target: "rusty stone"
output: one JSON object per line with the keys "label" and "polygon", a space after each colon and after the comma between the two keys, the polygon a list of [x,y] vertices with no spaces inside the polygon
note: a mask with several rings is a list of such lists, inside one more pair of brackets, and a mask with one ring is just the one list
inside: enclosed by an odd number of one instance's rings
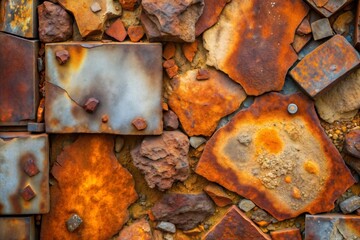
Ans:
{"label": "rusty stone", "polygon": [[138,6],[139,5],[139,1],[137,0],[119,0],[119,1],[121,5],[124,10],[134,11]]}
{"label": "rusty stone", "polygon": [[144,219],[140,219],[135,221],[130,225],[125,227],[120,231],[119,238],[118,236],[117,240],[153,240],[153,236],[151,230],[151,228],[148,221]]}
{"label": "rusty stone", "polygon": [[345,151],[351,155],[357,158],[360,158],[360,129],[355,129],[357,130],[353,130],[346,134],[345,139]]}
{"label": "rusty stone", "polygon": [[37,111],[37,117],[36,119],[37,123],[40,123],[44,121],[44,117],[45,103],[45,98],[42,98],[40,101]]}
{"label": "rusty stone", "polygon": [[194,58],[197,51],[198,46],[198,42],[196,41],[195,41],[191,43],[186,43],[182,45],[182,50],[185,57],[189,62],[192,62]]}
{"label": "rusty stone", "polygon": [[147,121],[145,119],[138,117],[139,118],[135,118],[132,122],[132,125],[139,131],[141,131],[147,128]]}
{"label": "rusty stone", "polygon": [[155,203],[151,210],[154,216],[155,220],[162,221],[166,221],[175,224],[178,229],[185,230],[189,230],[195,227],[206,218],[213,214],[215,210],[212,201],[204,193],[196,194],[170,193],[166,193],[159,201]]}
{"label": "rusty stone", "polygon": [[165,69],[165,70],[169,78],[171,79],[176,76],[178,75],[178,73],[179,67],[176,65],[173,66]]}
{"label": "rusty stone", "polygon": [[311,29],[309,18],[309,14],[307,17],[305,17],[296,30],[296,34],[301,35],[305,35],[310,34],[312,30]]}
{"label": "rusty stone", "polygon": [[60,65],[64,65],[70,58],[70,55],[68,51],[66,50],[58,50],[60,51],[56,51],[55,55],[57,60]]}
{"label": "rusty stone", "polygon": [[303,58],[290,72],[290,74],[297,83],[312,97],[314,97],[336,82],[339,79],[359,65],[360,61],[360,57],[358,53],[344,37],[340,35],[336,35]]}
{"label": "rusty stone", "polygon": [[127,32],[129,36],[131,41],[133,42],[137,42],[141,40],[144,35],[144,30],[142,26],[131,26],[129,27]]}
{"label": "rusty stone", "polygon": [[293,41],[296,29],[300,23],[308,13],[308,8],[302,0],[286,1],[279,0],[269,1],[249,0],[251,1],[233,0],[226,5],[217,24],[208,30],[203,34],[204,46],[208,51],[207,60],[206,64],[215,67],[229,75],[229,77],[240,84],[248,95],[260,95],[266,92],[273,91],[280,91],[283,86],[287,72],[297,59],[297,55],[290,45]]}
{"label": "rusty stone", "polygon": [[328,18],[323,18],[321,19],[320,19],[311,23],[311,27],[314,40],[318,40],[332,36],[333,36],[333,31],[332,29]]}
{"label": "rusty stone", "polygon": [[232,200],[225,192],[221,187],[215,184],[208,184],[204,189],[204,190],[210,197],[215,203],[217,206],[222,207],[232,204]]}
{"label": "rusty stone", "polygon": [[208,80],[210,78],[209,73],[209,71],[205,69],[199,69],[196,77],[197,80]]}
{"label": "rusty stone", "polygon": [[91,113],[92,113],[96,110],[97,106],[101,103],[100,102],[98,99],[94,98],[90,98],[88,99],[87,99],[83,107],[84,108],[86,112]]}
{"label": "rusty stone", "polygon": [[351,25],[354,19],[354,13],[353,15],[352,11],[348,11],[337,17],[337,18],[333,24],[333,28],[336,33],[339,34],[345,34],[349,33],[350,29],[350,23]]}
{"label": "rusty stone", "polygon": [[[86,134],[88,135],[80,135],[78,139],[73,143],[67,146],[57,158],[57,162],[54,165],[51,172],[57,182],[50,189],[51,199],[52,197],[50,212],[42,217],[41,239],[50,239],[54,236],[60,239],[78,239],[80,235],[82,239],[109,239],[119,231],[129,218],[127,209],[137,198],[134,186],[134,181],[130,173],[118,163],[117,159],[113,152],[114,146],[114,140],[112,136],[108,135]],[[84,223],[76,232],[72,233],[67,230],[65,222],[68,220],[71,213],[75,213],[81,217]],[[101,221],[98,220],[101,215]]]}
{"label": "rusty stone", "polygon": [[195,28],[195,33],[196,37],[203,33],[206,30],[214,25],[219,19],[221,13],[227,2],[230,2],[227,0],[204,0],[204,4],[205,4],[202,15],[200,17],[196,23]]}
{"label": "rusty stone", "polygon": [[167,69],[172,67],[176,65],[176,63],[174,59],[170,59],[165,61],[164,60],[163,67]]}
{"label": "rusty stone", "polygon": [[327,18],[331,17],[332,15],[340,10],[350,3],[350,2],[354,0],[306,0],[307,3],[317,12]]}
{"label": "rusty stone", "polygon": [[203,238],[205,240],[231,239],[255,239],[259,240],[261,239],[270,240],[271,238],[260,230],[246,215],[235,206],[231,206],[227,211],[219,222],[214,225]]}
{"label": "rusty stone", "polygon": [[29,201],[36,197],[36,193],[33,190],[30,185],[28,185],[21,191],[21,195],[22,197],[25,201]]}
{"label": "rusty stone", "polygon": [[124,41],[127,35],[127,32],[121,19],[117,19],[116,21],[111,24],[109,28],[105,31],[106,34],[112,37],[121,42]]}
{"label": "rusty stone", "polygon": [[25,173],[30,177],[32,177],[38,174],[40,171],[36,165],[35,160],[32,158],[30,158],[24,163],[23,168]]}
{"label": "rusty stone", "polygon": [[299,229],[297,228],[287,228],[289,229],[285,229],[274,231],[273,231],[270,233],[272,240],[302,240],[301,234]]}
{"label": "rusty stone", "polygon": [[177,115],[173,112],[173,111],[169,110],[163,113],[164,130],[175,130],[179,127],[179,123]]}
{"label": "rusty stone", "polygon": [[99,12],[100,10],[101,12],[101,7],[99,3],[98,2],[94,2],[90,7],[91,11],[95,13]]}
{"label": "rusty stone", "polygon": [[76,214],[72,214],[68,220],[66,221],[66,225],[67,229],[69,232],[73,232],[80,227],[80,226],[83,222],[83,221],[80,216]]}
{"label": "rusty stone", "polygon": [[359,158],[356,158],[350,155],[348,155],[346,154],[343,158],[347,165],[348,165],[360,175],[360,162]]}
{"label": "rusty stone", "polygon": [[299,53],[312,38],[312,34],[302,35],[295,34],[293,44],[292,42],[292,46],[297,53]]}
{"label": "rusty stone", "polygon": [[246,96],[241,86],[235,83],[224,74],[217,70],[209,69],[209,80],[205,81],[197,81],[196,78],[198,70],[191,70],[174,78],[171,83],[173,90],[169,98],[169,106],[176,114],[178,116],[184,130],[190,136],[202,135],[209,136],[214,132],[220,119],[236,110],[244,100]]}
{"label": "rusty stone", "polygon": [[344,214],[348,214],[353,212],[360,208],[360,197],[358,196],[353,196],[343,201],[339,204],[341,210]]}
{"label": "rusty stone", "polygon": [[305,240],[310,240],[333,239],[356,239],[360,238],[360,216],[353,215],[331,214],[323,214],[321,215],[306,215],[305,220]]}
{"label": "rusty stone", "polygon": [[165,45],[162,56],[167,60],[168,60],[174,57],[176,52],[176,47],[174,43],[173,42],[169,42]]}
{"label": "rusty stone", "polygon": [[[228,124],[217,131],[207,143],[196,168],[195,172],[211,181],[219,184],[231,191],[251,200],[258,206],[268,212],[278,220],[288,219],[299,215],[304,212],[316,213],[329,211],[334,208],[334,201],[355,181],[336,148],[327,137],[318,120],[312,101],[303,94],[283,95],[276,93],[270,93],[257,98],[250,107],[236,114]],[[287,112],[287,108],[290,103],[296,103],[298,110],[297,114],[292,115]]]}

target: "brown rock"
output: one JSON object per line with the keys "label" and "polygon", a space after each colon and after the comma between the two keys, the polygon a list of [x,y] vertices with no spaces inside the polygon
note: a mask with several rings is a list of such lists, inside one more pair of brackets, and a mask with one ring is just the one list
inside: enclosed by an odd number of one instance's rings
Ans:
{"label": "brown rock", "polygon": [[194,58],[197,51],[198,43],[199,42],[195,41],[191,43],[186,43],[182,45],[182,50],[185,57],[189,62],[192,62]]}
{"label": "brown rock", "polygon": [[177,115],[172,111],[170,110],[163,113],[164,125],[164,129],[167,130],[174,130],[178,128],[179,127],[179,123]]}
{"label": "brown rock", "polygon": [[117,19],[116,21],[112,23],[110,27],[105,31],[107,35],[108,35],[112,37],[121,42],[124,41],[127,35],[127,33],[122,21],[120,20],[122,19]]}
{"label": "brown rock", "polygon": [[229,209],[218,223],[216,223],[203,238],[205,240],[231,239],[235,240],[239,239],[244,240],[258,239],[257,240],[263,239],[270,240],[271,238],[267,235],[262,232],[249,218],[235,206],[229,207]]}
{"label": "brown rock", "polygon": [[339,16],[335,21],[333,24],[333,28],[337,34],[340,34],[349,33],[350,24],[352,23],[354,19],[354,13],[353,15],[352,11],[347,11]]}
{"label": "brown rock", "polygon": [[222,207],[232,204],[232,200],[225,192],[221,187],[215,184],[208,184],[204,189],[204,190],[210,197],[215,203],[217,206]]}
{"label": "brown rock", "polygon": [[202,15],[200,17],[196,23],[195,28],[195,33],[196,37],[203,33],[206,30],[214,25],[219,19],[220,15],[228,0],[204,0],[204,4],[205,4]]}
{"label": "brown rock", "polygon": [[295,34],[293,43],[292,44],[293,47],[296,52],[299,53],[312,38],[312,36],[311,34],[305,35],[301,35]]}
{"label": "brown rock", "polygon": [[274,231],[273,230],[270,234],[272,239],[275,240],[302,240],[300,232],[301,231],[297,228],[287,228],[289,229],[285,229]]}
{"label": "brown rock", "polygon": [[118,240],[152,240],[153,238],[151,231],[151,228],[147,220],[143,219],[141,219],[134,222],[130,225],[125,227],[121,230],[119,235]]}
{"label": "brown rock", "polygon": [[131,26],[128,28],[128,32],[127,32],[129,36],[131,41],[133,42],[137,42],[141,40],[144,35],[144,31],[142,26]]}
{"label": "brown rock", "polygon": [[[143,0],[142,5],[144,12],[147,16],[151,23],[147,24],[143,23],[146,30],[150,28],[149,24],[150,25],[155,25],[157,32],[156,36],[152,36],[147,33],[150,41],[157,37],[162,40],[167,41],[168,39],[166,35],[170,35],[173,40],[189,42],[195,42],[195,24],[199,18],[203,11],[204,5],[204,0],[189,0],[185,1],[173,0]],[[165,33],[165,38],[162,38],[162,33]]]}
{"label": "brown rock", "polygon": [[209,79],[210,75],[209,77],[209,71],[205,69],[199,69],[196,77],[197,80],[205,80]]}
{"label": "brown rock", "polygon": [[170,59],[165,61],[164,60],[163,67],[167,69],[168,68],[170,68],[176,65],[176,63],[174,59]]}
{"label": "brown rock", "polygon": [[345,155],[343,158],[347,165],[348,165],[360,175],[360,161],[359,159],[354,157],[350,155]]}
{"label": "brown rock", "polygon": [[306,0],[306,1],[314,10],[322,15],[327,18],[328,18],[338,11],[343,8],[347,5],[354,0],[340,0],[342,1],[336,0]]}
{"label": "brown rock", "polygon": [[267,1],[251,0],[247,1],[237,0],[233,0],[226,5],[217,24],[208,30],[203,34],[204,46],[209,52],[207,58],[207,65],[213,66],[229,75],[230,78],[241,84],[245,91],[249,95],[260,95],[266,92],[273,91],[278,91],[282,89],[288,69],[292,66],[297,59],[297,55],[290,45],[293,41],[295,30],[308,12],[308,7],[302,0],[286,1],[281,0]]}
{"label": "brown rock", "polygon": [[137,0],[119,0],[119,1],[121,5],[124,10],[134,11],[138,6],[139,5],[139,1]]}
{"label": "brown rock", "polygon": [[[227,125],[217,131],[207,143],[196,168],[195,172],[218,184],[247,198],[279,220],[288,219],[299,215],[304,212],[316,213],[329,211],[334,208],[334,201],[355,182],[338,151],[328,138],[321,126],[314,109],[313,102],[307,97],[299,93],[291,95],[283,95],[276,93],[270,93],[257,98],[253,104],[247,109],[239,112]],[[287,110],[290,103],[296,103],[298,109],[295,114],[289,114]]]}
{"label": "brown rock", "polygon": [[360,158],[360,129],[356,129],[358,130],[353,130],[346,134],[345,139],[345,148],[346,152],[353,156],[357,158]]}
{"label": "brown rock", "polygon": [[194,136],[199,135],[210,136],[215,130],[218,123],[221,118],[231,113],[237,109],[246,96],[241,86],[233,82],[224,74],[219,71],[209,69],[209,80],[205,81],[196,81],[197,70],[191,70],[183,74],[178,76],[171,82],[173,90],[169,98],[169,106],[178,116],[183,128],[189,136]]}
{"label": "brown rock", "polygon": [[310,23],[309,21],[309,17],[307,17],[309,16],[305,17],[298,27],[296,31],[297,34],[301,35],[305,35],[310,34],[312,30],[311,29]]}
{"label": "brown rock", "polygon": [[320,19],[311,23],[311,27],[314,40],[318,40],[329,37],[333,35],[333,31],[332,29],[328,18],[323,18],[321,19]]}
{"label": "brown rock", "polygon": [[70,15],[60,6],[44,0],[44,3],[38,6],[39,30],[39,37],[40,41],[45,43],[56,42],[60,42],[65,41],[71,38],[73,30],[73,21]]}
{"label": "brown rock", "polygon": [[[57,157],[57,162],[52,169],[52,173],[57,183],[50,188],[51,202],[50,212],[42,217],[41,239],[53,239],[55,235],[59,239],[109,239],[119,231],[128,218],[128,213],[127,208],[138,198],[134,188],[134,181],[130,173],[119,164],[113,152],[114,146],[114,139],[109,135],[91,135],[82,135],[73,143],[65,148],[61,154]],[[67,230],[65,222],[75,213],[82,217],[83,223],[75,232],[71,233]]]}
{"label": "brown rock", "polygon": [[151,210],[156,220],[165,221],[175,224],[177,228],[183,230],[187,230],[191,229],[195,227],[206,218],[213,214],[215,210],[212,201],[204,193],[198,194],[167,193],[159,202],[157,202]]}
{"label": "brown rock", "polygon": [[168,60],[174,57],[176,52],[176,48],[174,43],[172,42],[167,42],[165,46],[163,52],[163,57],[167,60]]}
{"label": "brown rock", "polygon": [[164,131],[161,136],[145,137],[141,144],[136,147],[130,152],[135,166],[140,169],[143,174],[145,174],[145,178],[150,188],[154,188],[156,186],[162,191],[170,188],[175,181],[185,181],[189,175],[189,163],[187,157],[189,149],[189,141],[186,135],[185,135],[179,131]]}

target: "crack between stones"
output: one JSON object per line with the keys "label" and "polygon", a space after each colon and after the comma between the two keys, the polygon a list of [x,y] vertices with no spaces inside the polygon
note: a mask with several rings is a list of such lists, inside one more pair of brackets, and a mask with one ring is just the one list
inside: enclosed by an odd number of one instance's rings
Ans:
{"label": "crack between stones", "polygon": [[50,84],[55,87],[61,90],[66,93],[66,94],[71,101],[80,107],[83,108],[83,106],[73,99],[67,91],[63,88],[55,84],[48,81],[45,82],[48,84]]}

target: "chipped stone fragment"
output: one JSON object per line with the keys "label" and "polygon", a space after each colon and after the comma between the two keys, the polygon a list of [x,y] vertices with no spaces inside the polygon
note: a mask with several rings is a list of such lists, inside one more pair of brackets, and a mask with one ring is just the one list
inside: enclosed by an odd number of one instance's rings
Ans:
{"label": "chipped stone fragment", "polygon": [[121,19],[117,19],[116,21],[112,23],[110,27],[105,31],[107,35],[111,36],[112,37],[121,42],[124,41],[127,35],[127,32],[125,28]]}
{"label": "chipped stone fragment", "polygon": [[292,66],[297,59],[297,55],[290,45],[293,41],[296,29],[308,12],[308,8],[304,2],[300,0],[288,1],[276,0],[268,1],[248,0],[250,1],[233,0],[226,5],[217,24],[203,33],[204,46],[208,51],[207,60],[206,64],[214,67],[228,74],[231,79],[241,84],[245,91],[249,95],[260,95],[266,92],[273,91],[279,91],[282,89],[288,69]]}
{"label": "chipped stone fragment", "polygon": [[205,4],[202,15],[200,17],[196,23],[195,28],[195,33],[196,37],[203,33],[206,30],[214,25],[219,19],[221,13],[226,4],[227,4],[228,0],[204,0],[204,4]]}
{"label": "chipped stone fragment", "polygon": [[312,30],[311,29],[310,23],[309,21],[309,17],[307,17],[309,16],[305,17],[296,30],[296,34],[301,35],[305,35],[310,34]]}
{"label": "chipped stone fragment", "polygon": [[156,227],[156,228],[165,232],[174,233],[176,232],[176,228],[174,224],[173,223],[161,221]]}
{"label": "chipped stone fragment", "polygon": [[196,77],[197,80],[208,80],[210,76],[209,75],[209,71],[205,69],[199,69]]}
{"label": "chipped stone fragment", "polygon": [[194,228],[201,222],[206,218],[213,214],[215,210],[212,201],[204,193],[196,194],[172,193],[168,193],[161,199],[157,202],[151,210],[155,220],[165,221],[170,222],[176,225],[176,227],[182,230],[188,230]]}
{"label": "chipped stone fragment", "polygon": [[353,22],[354,18],[354,14],[351,12],[353,11],[347,11],[339,16],[335,21],[333,24],[333,28],[337,34],[342,34],[347,33],[349,32],[350,24]]}
{"label": "chipped stone fragment", "polygon": [[[195,172],[214,182],[251,200],[258,206],[268,212],[278,220],[288,219],[299,215],[304,212],[316,213],[330,211],[334,206],[334,201],[349,187],[353,184],[354,180],[349,170],[344,163],[341,156],[324,132],[318,119],[311,100],[303,94],[283,95],[276,93],[270,93],[257,98],[250,107],[237,113],[227,125],[217,131],[207,143],[196,168]],[[290,103],[296,103],[298,109],[297,113],[292,115],[287,112],[287,108]],[[248,134],[251,141],[248,145],[239,143],[238,136]]]}
{"label": "chipped stone fragment", "polygon": [[208,184],[204,189],[204,190],[215,203],[217,206],[222,207],[232,204],[232,199],[225,192],[221,187],[215,184]]}
{"label": "chipped stone fragment", "polygon": [[356,129],[349,132],[345,137],[345,151],[351,155],[357,158],[360,158],[360,129]]}
{"label": "chipped stone fragment", "polygon": [[341,211],[345,214],[351,213],[355,211],[360,208],[360,197],[358,196],[353,196],[345,200],[340,203],[340,207]]}
{"label": "chipped stone fragment", "polygon": [[98,2],[94,2],[90,7],[91,11],[95,13],[99,12],[100,10],[101,12],[101,7],[99,3]]}
{"label": "chipped stone fragment", "polygon": [[163,68],[164,67],[167,74],[169,78],[171,78],[175,77],[178,73],[179,68],[176,64],[174,59],[168,59],[170,60],[166,60],[163,64]]}
{"label": "chipped stone fragment", "polygon": [[292,44],[293,47],[296,52],[299,53],[312,38],[312,34],[302,35],[295,34],[293,43]]}
{"label": "chipped stone fragment", "polygon": [[198,43],[199,42],[195,41],[191,43],[186,43],[182,45],[182,50],[185,57],[189,62],[192,62],[194,58],[197,51]]}
{"label": "chipped stone fragment", "polygon": [[169,42],[165,45],[162,56],[167,60],[168,60],[174,57],[176,52],[176,47],[174,43],[173,42]]}
{"label": "chipped stone fragment", "polygon": [[139,0],[119,0],[119,1],[121,5],[124,10],[134,11],[135,9],[136,8],[137,8],[139,4]]}
{"label": "chipped stone fragment", "polygon": [[244,200],[241,200],[239,204],[239,208],[245,212],[249,212],[251,210],[256,206],[252,201],[247,199],[242,199]]}
{"label": "chipped stone fragment", "polygon": [[206,139],[202,137],[194,136],[192,137],[190,137],[190,145],[195,149],[196,149],[204,143],[206,142]]}
{"label": "chipped stone fragment", "polygon": [[116,240],[137,240],[135,239],[142,240],[153,240],[153,236],[151,232],[151,228],[147,220],[143,219],[141,219],[134,222],[130,225],[129,226],[125,226],[120,232],[119,236]]}
{"label": "chipped stone fragment", "polygon": [[352,1],[354,0],[306,0],[306,1],[315,11],[328,18],[329,17],[340,10]]}
{"label": "chipped stone fragment", "polygon": [[133,42],[137,42],[141,40],[144,35],[144,31],[142,26],[131,26],[128,28],[128,32],[127,32],[131,41]]}
{"label": "chipped stone fragment", "polygon": [[360,175],[360,159],[358,158],[356,158],[350,155],[345,155],[343,158],[347,165],[348,165]]}
{"label": "chipped stone fragment", "polygon": [[163,113],[164,125],[164,129],[167,130],[175,130],[179,127],[179,123],[177,115],[173,112],[173,111],[169,110]]}
{"label": "chipped stone fragment", "polygon": [[311,23],[311,27],[314,40],[319,40],[324,38],[329,37],[333,35],[333,31],[330,25],[329,19],[327,18],[323,18],[321,19],[320,19]]}
{"label": "chipped stone fragment", "polygon": [[196,68],[195,70],[191,70],[174,78],[171,83],[173,90],[169,98],[169,105],[173,111],[177,114],[184,130],[190,136],[195,136],[199,135],[210,136],[215,130],[218,123],[221,118],[235,111],[246,97],[246,95],[240,85],[236,84],[224,74],[217,70],[209,69],[209,80],[205,81],[196,81],[197,72]]}
{"label": "chipped stone fragment", "polygon": [[288,229],[276,230],[278,231],[273,231],[270,233],[272,240],[299,240],[303,239],[301,237],[300,230],[297,228],[286,228]]}
{"label": "chipped stone fragment", "polygon": [[267,235],[262,232],[249,218],[235,206],[229,207],[229,209],[218,223],[215,224],[203,238],[205,240],[231,239],[255,239],[259,240],[263,239],[270,240],[271,238]]}

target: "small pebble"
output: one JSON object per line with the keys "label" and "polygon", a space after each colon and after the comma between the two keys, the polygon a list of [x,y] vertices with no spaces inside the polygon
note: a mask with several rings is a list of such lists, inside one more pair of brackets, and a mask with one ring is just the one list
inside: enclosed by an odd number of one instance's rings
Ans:
{"label": "small pebble", "polygon": [[252,201],[247,199],[244,199],[240,201],[239,205],[238,205],[240,209],[246,212],[248,212],[254,208],[255,206],[255,205]]}
{"label": "small pebble", "polygon": [[156,227],[158,229],[162,231],[170,233],[174,233],[176,232],[176,228],[174,224],[169,222],[165,222],[163,221],[159,223]]}
{"label": "small pebble", "polygon": [[190,145],[195,149],[196,149],[201,145],[206,142],[206,139],[202,137],[198,137],[194,136],[196,137],[190,137]]}
{"label": "small pebble", "polygon": [[101,11],[101,7],[99,3],[98,2],[94,2],[91,6],[90,9],[91,7],[91,11],[95,13]]}

